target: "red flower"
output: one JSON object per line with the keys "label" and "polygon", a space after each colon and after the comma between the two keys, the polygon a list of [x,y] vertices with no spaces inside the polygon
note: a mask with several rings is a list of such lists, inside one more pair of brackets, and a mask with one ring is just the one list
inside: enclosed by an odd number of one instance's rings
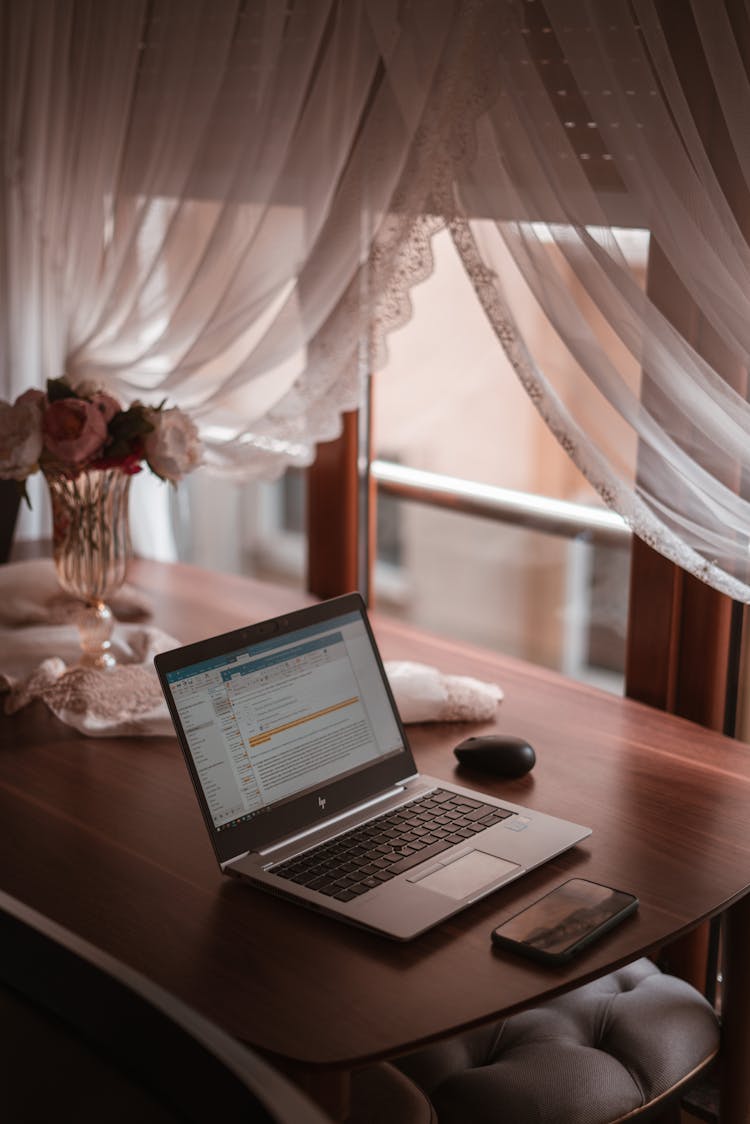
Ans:
{"label": "red flower", "polygon": [[142,448],[139,443],[139,447],[124,456],[100,457],[91,462],[89,467],[101,470],[113,468],[117,468],[127,475],[134,475],[142,471],[142,466],[141,461],[143,454]]}

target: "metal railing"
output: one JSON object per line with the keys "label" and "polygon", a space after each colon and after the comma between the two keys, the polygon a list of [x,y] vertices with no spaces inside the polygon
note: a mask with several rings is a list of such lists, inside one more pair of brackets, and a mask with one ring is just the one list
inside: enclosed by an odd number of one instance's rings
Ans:
{"label": "metal railing", "polygon": [[375,458],[370,464],[370,473],[380,492],[400,498],[546,533],[570,538],[583,537],[592,542],[611,544],[628,544],[631,538],[631,530],[621,516],[607,509],[480,483],[409,467]]}

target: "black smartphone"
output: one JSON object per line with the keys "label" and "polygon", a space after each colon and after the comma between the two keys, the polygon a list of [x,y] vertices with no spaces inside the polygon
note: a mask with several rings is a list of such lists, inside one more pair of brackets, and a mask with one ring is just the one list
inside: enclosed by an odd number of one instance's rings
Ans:
{"label": "black smartphone", "polygon": [[564,963],[636,910],[639,904],[637,896],[580,878],[573,878],[562,884],[528,907],[494,929],[492,939],[494,945],[516,951],[537,960],[549,963]]}

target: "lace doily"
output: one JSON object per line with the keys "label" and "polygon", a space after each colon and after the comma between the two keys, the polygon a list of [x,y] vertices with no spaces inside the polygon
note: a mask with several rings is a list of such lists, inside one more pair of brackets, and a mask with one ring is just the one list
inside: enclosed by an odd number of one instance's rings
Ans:
{"label": "lace doily", "polygon": [[145,735],[170,735],[173,729],[152,662],[154,654],[178,646],[178,641],[150,624],[134,625],[150,616],[150,601],[141,591],[126,585],[109,601],[118,622],[111,641],[118,664],[111,672],[78,666],[80,655],[79,635],[75,620],[80,604],[60,589],[51,559],[0,565],[0,692],[4,692],[3,709],[11,715],[37,699],[43,701],[61,721],[90,736]]}
{"label": "lace doily", "polygon": [[62,722],[90,735],[158,735],[172,732],[171,723],[164,712],[163,699],[157,681],[147,668],[140,666],[122,666],[111,672],[78,667],[68,669],[62,660],[53,657],[44,661],[28,679],[10,690],[5,706],[5,712],[11,715],[36,698],[41,699]]}
{"label": "lace doily", "polygon": [[[49,559],[37,559],[29,561],[5,564],[0,569],[0,627],[19,628],[41,624],[58,625],[73,623],[81,603],[62,591],[58,582],[53,562]],[[126,584],[107,601],[116,619],[122,622],[144,622],[151,614],[151,603],[144,593]]]}
{"label": "lace doily", "polygon": [[[0,630],[0,643],[7,652],[11,637],[24,640],[21,666],[32,667],[32,671],[19,675],[0,670],[0,689],[6,692],[4,712],[11,715],[37,699],[43,701],[60,720],[88,736],[117,736],[124,735],[161,736],[173,734],[173,728],[152,663],[154,654],[179,645],[176,640],[156,628],[135,628],[118,624],[115,631],[114,644],[119,664],[111,671],[70,665],[59,655],[39,659],[43,652],[52,650],[56,641],[49,639],[52,629]],[[75,658],[76,633],[68,627],[55,628],[57,650],[72,651],[71,665]]]}
{"label": "lace doily", "polygon": [[[0,566],[0,692],[5,692],[4,712],[11,715],[35,700],[42,700],[60,720],[89,736],[170,736],[174,731],[152,662],[155,654],[179,646],[179,641],[152,626],[123,623],[123,613],[132,618],[148,614],[148,603],[137,590],[123,589],[117,603],[118,622],[112,640],[117,666],[108,671],[78,666],[80,652],[78,631],[72,619],[78,603],[60,592],[51,561],[44,561]],[[391,661],[384,665],[401,718],[406,723],[442,721],[479,721],[491,718],[504,694],[499,686],[469,677],[443,674],[434,667],[407,661]]]}
{"label": "lace doily", "polygon": [[471,677],[442,674],[434,667],[410,661],[387,661],[384,666],[403,722],[408,723],[439,721],[480,721],[492,718],[503,695],[502,689],[496,684],[483,682]]}

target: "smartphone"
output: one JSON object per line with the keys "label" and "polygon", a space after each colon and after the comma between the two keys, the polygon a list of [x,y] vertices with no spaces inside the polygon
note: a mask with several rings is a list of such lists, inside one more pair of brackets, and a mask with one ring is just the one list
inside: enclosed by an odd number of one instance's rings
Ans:
{"label": "smartphone", "polygon": [[492,933],[493,944],[547,963],[564,963],[636,910],[639,904],[637,896],[580,878],[573,878],[562,884],[528,907],[497,927]]}

